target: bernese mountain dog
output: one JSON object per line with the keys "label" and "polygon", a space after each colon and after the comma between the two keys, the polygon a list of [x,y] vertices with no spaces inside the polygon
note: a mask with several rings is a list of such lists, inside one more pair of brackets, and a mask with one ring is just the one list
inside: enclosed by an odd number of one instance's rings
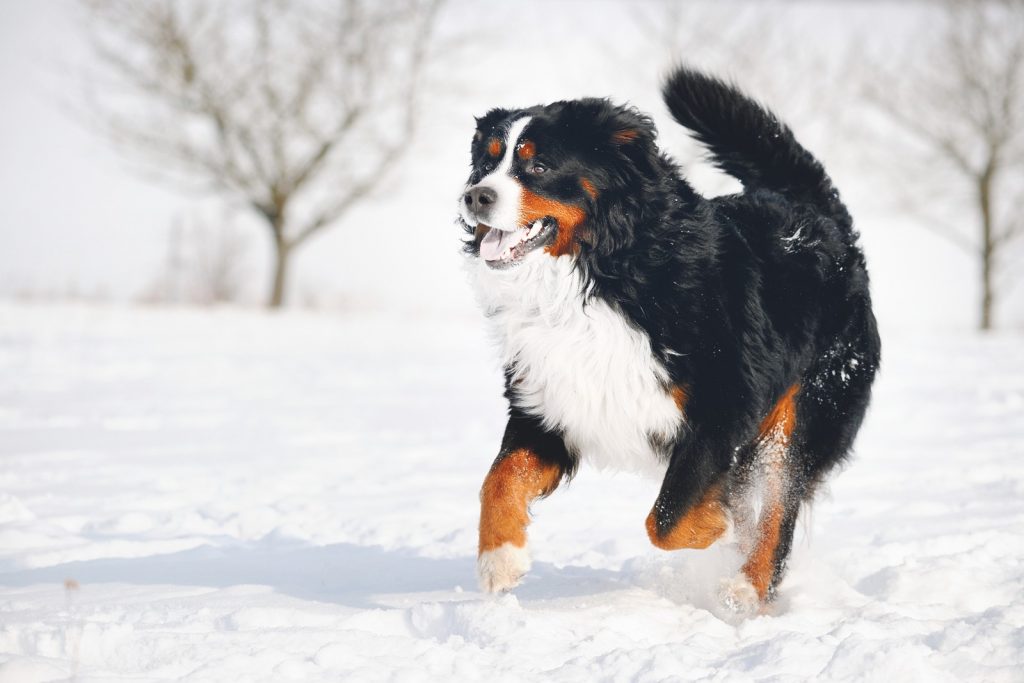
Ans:
{"label": "bernese mountain dog", "polygon": [[493,593],[515,587],[529,567],[525,534],[532,500],[549,494],[585,460],[598,466],[654,471],[663,481],[645,525],[652,544],[666,550],[709,547],[732,526],[746,561],[736,577],[722,580],[720,600],[738,614],[756,613],[772,600],[784,573],[799,512],[826,474],[847,456],[864,417],[880,357],[880,343],[871,306],[865,261],[850,215],[823,167],[771,112],[721,80],[684,67],[674,70],[663,86],[663,97],[673,117],[707,148],[714,165],[742,182],[743,193],[710,198],[698,194],[656,144],[653,120],[632,108],[600,99],[581,99],[516,110],[494,109],[478,120],[471,150],[473,168],[459,205],[476,293],[500,343],[510,413],[498,455],[481,488],[478,571],[482,588]]}

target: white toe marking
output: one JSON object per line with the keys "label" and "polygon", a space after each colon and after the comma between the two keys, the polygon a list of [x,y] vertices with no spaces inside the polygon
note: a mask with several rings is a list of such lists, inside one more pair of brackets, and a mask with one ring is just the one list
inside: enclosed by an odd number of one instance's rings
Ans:
{"label": "white toe marking", "polygon": [[495,593],[509,590],[519,584],[522,577],[530,568],[530,558],[526,547],[515,546],[510,543],[505,543],[498,548],[481,553],[478,558],[477,568],[480,587],[484,592]]}
{"label": "white toe marking", "polygon": [[758,613],[760,606],[760,601],[756,590],[747,577],[742,573],[731,579],[723,579],[720,584],[718,594],[719,601],[729,615],[739,618],[748,618]]}

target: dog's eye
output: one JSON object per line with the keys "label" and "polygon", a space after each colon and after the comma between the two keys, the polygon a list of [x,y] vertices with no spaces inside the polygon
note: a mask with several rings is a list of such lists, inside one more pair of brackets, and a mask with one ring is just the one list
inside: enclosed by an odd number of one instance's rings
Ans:
{"label": "dog's eye", "polygon": [[534,174],[540,174],[544,173],[547,169],[544,165],[540,164],[535,164],[530,167],[529,171]]}
{"label": "dog's eye", "polygon": [[484,161],[482,164],[482,168],[484,172],[489,172],[495,168],[494,162],[490,161]]}

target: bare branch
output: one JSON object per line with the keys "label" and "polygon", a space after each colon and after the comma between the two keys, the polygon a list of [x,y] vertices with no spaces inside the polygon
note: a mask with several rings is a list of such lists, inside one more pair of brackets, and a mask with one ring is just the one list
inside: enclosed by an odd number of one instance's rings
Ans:
{"label": "bare branch", "polygon": [[997,248],[1001,248],[1012,242],[1024,236],[1024,219],[1018,216],[1013,219],[1007,219],[1004,224],[1001,232],[993,236],[992,241]]}
{"label": "bare branch", "polygon": [[976,243],[964,236],[962,229],[955,225],[936,219],[933,217],[921,222],[921,226],[971,255],[977,255],[981,247]]}
{"label": "bare branch", "polygon": [[396,146],[380,156],[376,164],[363,180],[354,183],[342,197],[320,211],[307,223],[298,232],[289,242],[289,246],[297,246],[314,234],[336,221],[349,210],[352,206],[371,192],[402,155],[402,150],[400,146]]}
{"label": "bare branch", "polygon": [[[887,77],[877,68],[865,93],[876,109],[884,113],[897,134],[888,136],[887,141],[901,148],[917,162],[918,175],[931,179],[927,203],[941,201],[952,205],[953,215],[974,216],[975,240],[967,240],[964,232],[940,222],[925,221],[923,226],[978,256],[982,275],[981,328],[991,326],[993,302],[997,300],[1000,265],[1006,270],[1005,250],[1024,230],[1020,217],[1021,175],[1024,160],[1024,3],[1007,0],[945,0],[941,5],[944,28],[930,36],[914,58],[908,59]],[[935,172],[939,162],[956,173],[947,183]],[[908,137],[917,144],[907,146]]]}
{"label": "bare branch", "polygon": [[441,0],[394,0],[385,4],[363,0],[339,0],[332,4],[299,0],[254,0],[248,3],[216,3],[203,0],[80,0],[91,16],[92,44],[102,69],[91,82],[99,96],[92,100],[100,131],[122,149],[163,176],[180,175],[192,186],[213,187],[237,204],[248,206],[264,219],[280,252],[273,302],[280,302],[288,250],[340,220],[351,207],[368,195],[408,148],[415,128],[419,89]]}

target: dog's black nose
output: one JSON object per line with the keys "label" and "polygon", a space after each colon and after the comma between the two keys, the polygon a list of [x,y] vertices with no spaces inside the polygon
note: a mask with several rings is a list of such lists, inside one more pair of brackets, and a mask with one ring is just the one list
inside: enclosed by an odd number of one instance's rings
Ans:
{"label": "dog's black nose", "polygon": [[471,188],[464,196],[464,200],[469,210],[478,211],[493,204],[497,201],[497,192],[490,187],[482,186]]}

